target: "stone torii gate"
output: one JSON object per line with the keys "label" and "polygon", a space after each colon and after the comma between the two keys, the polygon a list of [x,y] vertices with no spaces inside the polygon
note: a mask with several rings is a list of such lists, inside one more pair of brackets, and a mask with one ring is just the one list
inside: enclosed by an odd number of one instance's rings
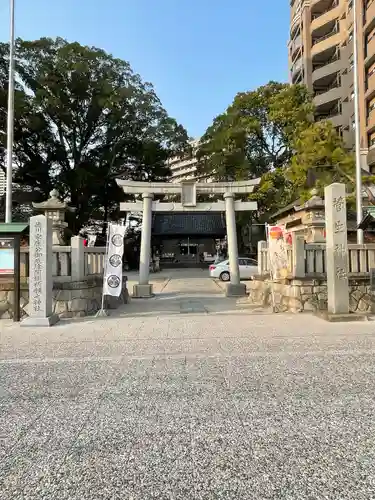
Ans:
{"label": "stone torii gate", "polygon": [[[153,296],[152,286],[149,282],[149,266],[151,250],[152,211],[161,212],[208,212],[212,211],[219,212],[225,212],[226,218],[227,237],[230,273],[230,283],[227,283],[226,296],[242,296],[246,294],[246,286],[240,283],[237,237],[235,218],[235,211],[257,211],[257,202],[244,202],[235,200],[235,194],[248,194],[252,192],[255,186],[259,184],[260,179],[236,182],[205,183],[192,181],[183,181],[179,184],[160,182],[142,182],[117,179],[116,181],[126,194],[141,194],[144,202],[124,202],[120,204],[120,210],[126,212],[143,212],[141,240],[139,278],[139,284],[134,285],[133,296],[137,298],[145,298]],[[223,194],[224,201],[200,203],[196,201],[197,193],[208,194]],[[155,194],[172,195],[180,195],[181,203],[152,201]]]}

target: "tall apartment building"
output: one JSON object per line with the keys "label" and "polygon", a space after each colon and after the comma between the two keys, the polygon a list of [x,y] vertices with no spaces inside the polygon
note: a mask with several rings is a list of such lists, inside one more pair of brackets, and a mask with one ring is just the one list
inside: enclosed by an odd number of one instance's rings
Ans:
{"label": "tall apartment building", "polygon": [[2,196],[5,194],[6,188],[6,176],[4,172],[0,168],[0,196]]}
{"label": "tall apartment building", "polygon": [[330,119],[348,148],[353,148],[355,144],[354,130],[353,51],[353,1],[357,1],[358,52],[360,136],[362,168],[375,170],[375,0],[291,0],[290,40],[288,45],[290,76],[291,83],[304,83],[313,91],[316,110],[316,119]]}
{"label": "tall apartment building", "polygon": [[169,166],[171,170],[171,182],[177,183],[183,180],[188,180],[195,179],[197,175],[197,167],[198,161],[195,154],[199,144],[199,138],[190,142],[190,146],[192,147],[192,155],[184,157],[175,157],[169,160]]}

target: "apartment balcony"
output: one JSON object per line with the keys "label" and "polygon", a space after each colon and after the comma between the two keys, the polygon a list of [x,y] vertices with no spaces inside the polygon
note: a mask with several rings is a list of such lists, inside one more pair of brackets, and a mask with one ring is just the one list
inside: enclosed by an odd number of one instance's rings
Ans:
{"label": "apartment balcony", "polygon": [[292,78],[296,76],[298,73],[302,71],[303,64],[302,62],[302,58],[298,58],[294,63],[291,68],[291,74]]}
{"label": "apartment balcony", "polygon": [[302,37],[300,33],[291,43],[290,49],[290,53],[291,57],[293,57],[297,50],[301,49],[302,47]]}
{"label": "apartment balcony", "polygon": [[311,12],[313,13],[318,11],[319,12],[323,12],[327,10],[330,6],[332,4],[332,0],[311,0],[310,3]]}
{"label": "apartment balcony", "polygon": [[365,59],[365,64],[369,62],[374,58],[375,54],[375,36],[372,37],[372,38],[366,46],[365,51],[366,58]]}
{"label": "apartment balcony", "polygon": [[178,168],[191,167],[197,163],[197,159],[193,157],[194,158],[183,159],[179,159],[171,160],[169,164],[169,166],[172,170]]}
{"label": "apartment balcony", "polygon": [[375,17],[375,0],[373,0],[369,6],[368,7],[365,13],[365,29],[368,27]]}
{"label": "apartment balcony", "polygon": [[373,166],[375,165],[375,146],[370,146],[367,156],[367,164],[372,167]]}
{"label": "apartment balcony", "polygon": [[328,63],[313,63],[313,67],[316,66],[312,73],[312,81],[314,82],[320,79],[330,75],[338,73],[341,69],[342,63],[340,59],[336,59],[332,58]]}
{"label": "apartment balcony", "polygon": [[339,45],[341,39],[341,35],[337,29],[332,30],[332,31],[321,37],[313,39],[312,47],[311,52],[311,56],[313,57],[320,53],[325,51],[334,46]]}
{"label": "apartment balcony", "polygon": [[298,26],[301,21],[301,16],[300,12],[296,14],[295,14],[292,19],[290,25],[290,30],[291,36],[293,35],[296,30]]}
{"label": "apartment balcony", "polygon": [[296,75],[296,77],[292,78],[292,84],[294,85],[301,84],[306,84],[305,80],[304,79],[304,74],[301,72]]}
{"label": "apartment balcony", "polygon": [[375,71],[367,80],[367,89],[365,95],[366,99],[367,99],[375,94]]}
{"label": "apartment balcony", "polygon": [[354,19],[353,12],[353,8],[351,7],[346,9],[346,25],[348,28],[353,25]]}
{"label": "apartment balcony", "polygon": [[342,127],[344,124],[344,119],[343,114],[339,111],[338,107],[334,105],[334,106],[327,104],[321,107],[321,111],[315,115],[315,121],[330,121],[334,127]]}
{"label": "apartment balcony", "polygon": [[340,127],[344,125],[344,118],[342,114],[338,114],[338,111],[337,114],[335,114],[325,118],[325,119],[330,121],[334,127]]}
{"label": "apartment balcony", "polygon": [[375,109],[373,109],[369,114],[367,120],[367,132],[369,133],[375,130]]}
{"label": "apartment balcony", "polygon": [[311,31],[312,33],[316,30],[322,27],[328,23],[333,21],[339,19],[340,15],[342,12],[342,7],[340,7],[338,1],[335,1],[326,11],[313,14],[312,13]]}
{"label": "apartment balcony", "polygon": [[[319,107],[328,103],[332,103],[341,99],[342,95],[342,87],[340,86],[338,87],[333,87],[322,90],[315,91],[315,95],[313,101],[316,108],[320,108]],[[319,110],[317,110],[318,114]]]}

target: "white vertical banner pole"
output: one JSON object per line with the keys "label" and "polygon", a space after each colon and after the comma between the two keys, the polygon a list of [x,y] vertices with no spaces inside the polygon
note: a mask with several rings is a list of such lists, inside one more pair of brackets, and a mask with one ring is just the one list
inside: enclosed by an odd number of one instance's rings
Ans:
{"label": "white vertical banner pole", "polygon": [[120,297],[122,290],[122,281],[123,273],[122,268],[124,247],[125,225],[121,224],[111,224],[109,234],[108,246],[107,263],[105,274],[105,278],[103,286],[103,294],[114,297]]}
{"label": "white vertical banner pole", "polygon": [[104,282],[105,284],[107,266],[108,258],[109,237],[110,231],[110,224],[112,223],[107,223],[106,248],[104,259],[103,272],[103,281],[102,290],[101,309],[97,312],[96,316],[107,316],[107,314],[104,308],[104,302],[105,298],[104,291]]}
{"label": "white vertical banner pole", "polygon": [[10,0],[10,30],[9,53],[9,70],[8,93],[7,133],[7,140],[6,173],[6,184],[5,223],[12,223],[12,187],[13,159],[14,125],[14,100],[15,70],[15,42],[14,38],[15,12],[15,0]]}
{"label": "white vertical banner pole", "polygon": [[107,267],[108,257],[109,239],[110,231],[110,227],[111,223],[107,223],[107,232],[106,245],[105,262],[103,268],[103,279],[102,298],[102,302],[101,309],[104,310],[104,302],[105,298],[104,291],[104,284],[106,276]]}
{"label": "white vertical banner pole", "polygon": [[362,178],[361,155],[360,151],[361,147],[360,128],[359,89],[358,91],[359,84],[358,77],[358,20],[357,18],[358,14],[359,0],[354,0],[353,3],[353,74],[354,106],[355,128],[355,157],[356,185],[356,201],[357,223],[357,244],[363,244],[364,240],[364,234],[362,229],[358,229],[358,225],[362,222],[363,215],[362,196],[363,196],[362,189]]}

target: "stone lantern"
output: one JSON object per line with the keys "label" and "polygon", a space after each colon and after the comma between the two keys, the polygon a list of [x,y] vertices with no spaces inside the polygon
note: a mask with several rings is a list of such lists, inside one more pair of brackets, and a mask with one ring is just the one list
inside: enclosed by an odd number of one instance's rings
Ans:
{"label": "stone lantern", "polygon": [[52,236],[52,245],[64,245],[63,232],[69,225],[65,222],[65,216],[66,212],[74,212],[75,208],[69,207],[67,203],[62,201],[58,198],[59,194],[57,190],[53,189],[50,193],[50,197],[47,201],[39,203],[33,203],[33,207],[37,210],[44,213],[45,216],[52,220],[52,227],[53,231]]}
{"label": "stone lantern", "polygon": [[299,209],[302,223],[305,227],[305,239],[306,243],[325,243],[325,207],[324,202],[321,197],[319,197],[316,189],[311,189],[311,198],[302,205]]}
{"label": "stone lantern", "polygon": [[325,207],[324,202],[320,196],[319,198],[317,189],[312,189],[310,192],[311,196],[309,200],[305,202],[297,201],[289,205],[277,213],[274,218],[276,224],[284,226],[287,234],[291,237],[292,233],[303,235],[306,243],[325,243]]}

